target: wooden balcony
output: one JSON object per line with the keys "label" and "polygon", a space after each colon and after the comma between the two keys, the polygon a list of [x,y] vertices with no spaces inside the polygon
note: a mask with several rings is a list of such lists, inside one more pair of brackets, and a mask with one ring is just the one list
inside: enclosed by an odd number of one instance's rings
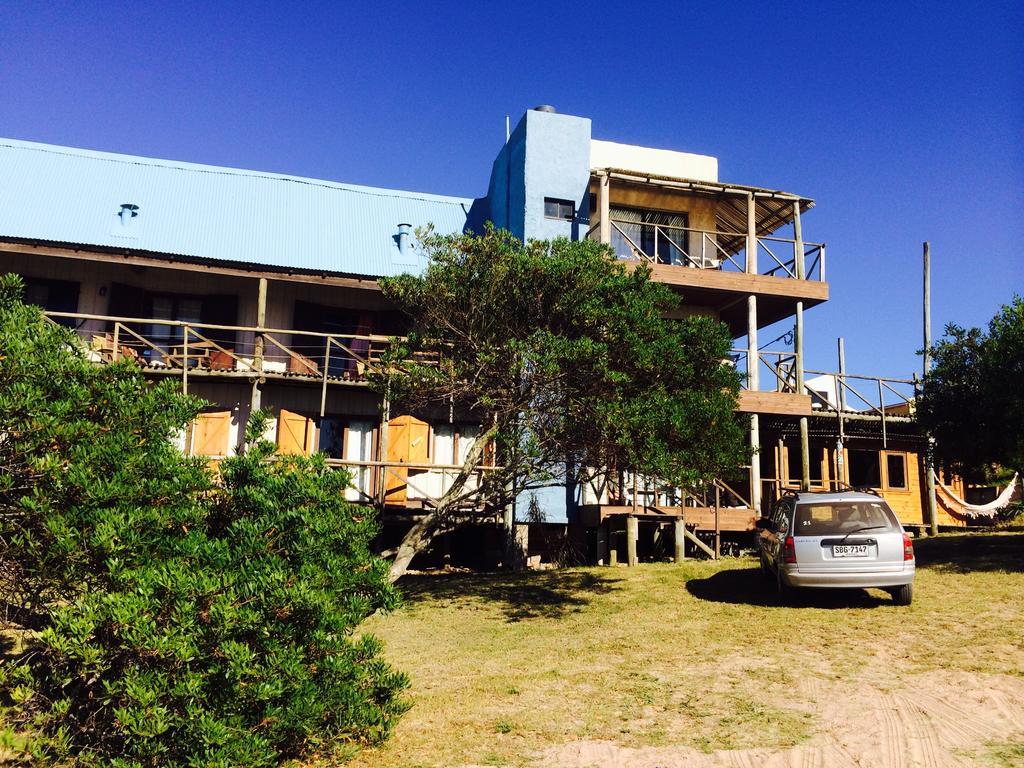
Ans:
{"label": "wooden balcony", "polygon": [[[684,293],[687,304],[712,308],[737,336],[745,333],[747,317],[746,295],[758,298],[758,327],[766,326],[792,315],[795,301],[803,302],[805,309],[829,300],[829,288],[825,278],[825,244],[762,235],[750,239],[745,233],[703,230],[656,224],[640,224],[612,219],[609,232],[604,233],[617,256],[631,266],[643,264],[649,268],[653,280],[672,286]],[[602,229],[600,220],[589,229],[588,239],[601,239]],[[759,258],[748,258],[748,251],[754,251]]]}

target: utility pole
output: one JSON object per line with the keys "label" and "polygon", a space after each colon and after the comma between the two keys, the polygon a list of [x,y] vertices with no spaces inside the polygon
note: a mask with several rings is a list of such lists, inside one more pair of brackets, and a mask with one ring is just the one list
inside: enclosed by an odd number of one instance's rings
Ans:
{"label": "utility pole", "polygon": [[[926,240],[923,244],[923,298],[924,328],[923,379],[927,379],[931,364],[931,303],[930,280],[930,243]],[[928,521],[930,532],[933,536],[938,534],[938,524],[935,483],[934,438],[929,434],[927,440],[925,463],[926,485],[928,500]]]}

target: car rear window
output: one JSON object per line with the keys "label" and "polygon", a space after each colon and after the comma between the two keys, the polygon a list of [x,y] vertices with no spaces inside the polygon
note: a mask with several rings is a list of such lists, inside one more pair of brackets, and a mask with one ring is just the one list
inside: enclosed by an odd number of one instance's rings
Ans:
{"label": "car rear window", "polygon": [[826,535],[839,534],[843,535],[868,527],[873,531],[881,533],[888,531],[898,530],[899,525],[893,513],[884,502],[865,502],[839,502],[805,503],[797,505],[794,535]]}

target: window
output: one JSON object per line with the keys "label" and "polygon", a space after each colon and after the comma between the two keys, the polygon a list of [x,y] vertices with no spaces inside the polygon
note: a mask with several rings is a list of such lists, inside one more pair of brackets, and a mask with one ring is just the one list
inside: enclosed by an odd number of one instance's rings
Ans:
{"label": "window", "polygon": [[870,450],[849,450],[849,465],[848,469],[850,485],[854,487],[866,487],[877,488],[881,487],[879,452]]}
{"label": "window", "polygon": [[902,453],[888,453],[886,457],[887,475],[887,487],[895,489],[904,489],[908,488],[906,466],[906,455]]}
{"label": "window", "polygon": [[898,524],[892,512],[883,502],[873,502],[814,504],[800,504],[797,508],[795,535],[822,535],[847,534],[870,527],[879,530],[891,531],[897,529]]}
{"label": "window", "polygon": [[552,198],[544,198],[544,214],[546,218],[558,219],[562,220],[571,221],[575,220],[575,206],[572,201]]}
{"label": "window", "polygon": [[[809,480],[812,485],[823,485],[824,481],[822,469],[824,446],[820,443],[812,441],[809,445]],[[799,441],[788,445],[787,479],[792,485],[802,482],[802,453]]]}
{"label": "window", "polygon": [[[203,295],[151,292],[134,286],[116,283],[111,283],[107,314],[120,318],[136,318],[145,317],[158,320],[230,326],[236,324],[238,299],[235,295]],[[153,344],[165,353],[183,341],[183,328],[165,323],[154,322],[142,324],[127,324],[136,332],[143,335]],[[206,338],[230,350],[235,347],[236,333],[232,330],[203,329],[198,331]],[[150,360],[159,359],[160,352],[140,343],[138,347],[140,354]],[[106,330],[113,331],[113,325],[111,320]],[[192,342],[196,337],[190,336]]]}
{"label": "window", "polygon": [[[38,306],[47,311],[73,313],[78,311],[79,283],[67,281],[30,278],[25,278],[24,283],[24,297],[25,303]],[[69,327],[74,327],[74,320],[70,318],[60,318],[56,321]]]}

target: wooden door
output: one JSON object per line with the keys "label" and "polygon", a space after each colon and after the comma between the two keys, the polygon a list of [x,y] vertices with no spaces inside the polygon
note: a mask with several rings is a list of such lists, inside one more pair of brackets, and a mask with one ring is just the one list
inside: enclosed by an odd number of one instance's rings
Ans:
{"label": "wooden door", "polygon": [[190,455],[222,458],[228,454],[231,418],[231,411],[201,412],[192,424],[189,441]]}
{"label": "wooden door", "polygon": [[279,414],[277,434],[278,451],[283,454],[293,454],[310,455],[313,449],[315,434],[315,425],[312,419],[301,414],[281,409]]}
{"label": "wooden door", "polygon": [[[429,458],[428,444],[429,436],[429,424],[409,415],[403,415],[395,418],[388,422],[388,443],[386,460],[390,464],[426,464]],[[411,470],[391,468],[385,478],[385,498],[388,503],[404,504],[409,496],[408,485]],[[412,470],[412,475],[422,474],[422,470]]]}

